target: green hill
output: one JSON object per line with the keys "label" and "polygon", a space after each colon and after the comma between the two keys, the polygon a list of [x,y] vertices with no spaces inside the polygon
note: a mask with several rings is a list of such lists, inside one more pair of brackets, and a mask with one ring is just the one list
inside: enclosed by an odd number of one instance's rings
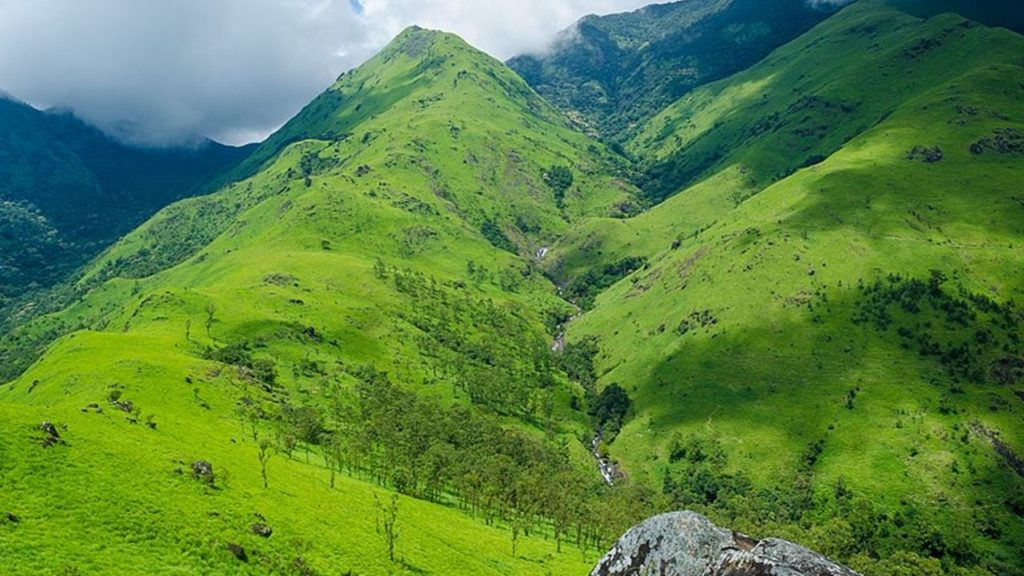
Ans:
{"label": "green hill", "polygon": [[39,111],[13,100],[0,97],[0,206],[0,310],[23,304],[27,292],[43,290],[67,278],[72,272],[163,207],[180,199],[203,191],[203,183],[242,160],[249,148],[232,148],[209,142],[195,148],[158,150],[137,149],[118,143],[68,113]]}
{"label": "green hill", "polygon": [[[804,543],[871,576],[1021,574],[1024,545],[1024,342],[1021,170],[1024,166],[1024,37],[946,14],[922,20],[877,0],[861,0],[798,36],[756,43],[766,58],[714,68],[663,105],[651,102],[623,145],[634,164],[587,135],[511,70],[451,35],[411,27],[362,67],[346,74],[226,176],[218,192],[169,205],[90,262],[73,288],[85,296],[58,312],[26,316],[1,334],[0,467],[0,554],[13,574],[225,573],[230,574],[583,574],[621,530],[653,512],[686,508],[757,537],[776,536]],[[678,28],[719,32],[671,5],[619,18],[590,20],[618,44],[646,54]],[[779,14],[736,12],[747,2],[698,4],[756,32]],[[594,462],[593,442],[624,472],[608,487]],[[47,236],[46,223],[22,214],[19,235]],[[665,69],[653,66],[651,90]]]}
{"label": "green hill", "polygon": [[934,558],[948,571],[981,565],[992,573],[1019,573],[1024,532],[1019,496],[1024,488],[1019,455],[1024,452],[1022,385],[1024,319],[1018,307],[1024,290],[1020,253],[1024,230],[1021,198],[1024,38],[947,15],[923,21],[872,2],[859,2],[747,71],[693,92],[649,122],[629,146],[648,161],[648,196],[668,199],[635,219],[585,221],[554,248],[548,267],[569,286],[585,285],[622,261],[645,263],[602,294],[570,328],[569,342],[597,341],[599,387],[617,383],[633,398],[633,415],[610,448],[630,476],[660,487],[677,507],[702,509],[754,534],[786,534],[871,574],[898,573],[898,564],[930,570],[909,554]]}
{"label": "green hill", "polygon": [[[591,433],[578,386],[569,381],[550,350],[555,322],[572,312],[530,259],[583,215],[606,216],[624,211],[636,191],[617,176],[619,159],[577,132],[510,70],[450,35],[413,28],[365,65],[345,75],[238,168],[254,175],[207,196],[171,205],[99,257],[83,275],[82,286],[92,288],[83,301],[62,312],[37,319],[4,337],[4,362],[9,370],[46,351],[26,372],[0,391],[4,431],[0,438],[0,500],[19,521],[0,524],[0,556],[13,560],[14,574],[35,574],[71,566],[84,573],[195,572],[328,574],[455,573],[583,573],[598,551],[593,544],[614,536],[643,511],[605,517],[590,502],[602,480],[578,437]],[[383,530],[393,491],[405,493],[398,501],[396,558],[389,562]],[[198,460],[211,462],[217,478],[190,477]],[[53,422],[62,441],[46,448],[42,421]],[[275,530],[268,540],[250,532],[257,521]],[[237,560],[227,545],[244,547],[248,561]]]}
{"label": "green hill", "polygon": [[586,17],[564,33],[548,52],[537,55],[523,55],[512,59],[507,63],[542,95],[588,130],[611,142],[622,142],[628,139],[642,123],[694,88],[731,75],[753,65],[775,49],[800,35],[835,11],[830,5],[813,6],[804,0],[775,0],[767,11],[762,0],[686,0],[664,4],[655,4],[631,13]]}

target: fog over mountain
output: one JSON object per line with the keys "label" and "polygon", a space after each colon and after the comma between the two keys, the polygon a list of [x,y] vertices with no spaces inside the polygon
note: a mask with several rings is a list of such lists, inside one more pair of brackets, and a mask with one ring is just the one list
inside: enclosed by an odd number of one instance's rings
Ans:
{"label": "fog over mountain", "polygon": [[228,0],[211,3],[203,0],[182,0],[171,3],[152,0],[101,0],[85,3],[74,0],[0,0],[0,88],[38,107],[66,107],[105,130],[133,142],[159,145],[178,144],[208,137],[235,144],[260,139],[279,126],[344,71],[361,63],[403,28],[412,24],[454,32],[498,58],[543,48],[556,32],[586,14],[629,10],[645,4],[642,0],[527,0],[514,3],[486,0]]}

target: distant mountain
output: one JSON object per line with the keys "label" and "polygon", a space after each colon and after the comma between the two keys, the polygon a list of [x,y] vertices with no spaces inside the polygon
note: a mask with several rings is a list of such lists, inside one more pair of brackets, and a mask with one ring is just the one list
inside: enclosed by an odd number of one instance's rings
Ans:
{"label": "distant mountain", "polygon": [[522,55],[509,60],[508,64],[542,95],[589,130],[612,142],[623,142],[646,120],[694,88],[733,74],[759,61],[776,48],[797,37],[831,14],[836,8],[827,2],[812,5],[805,0],[772,0],[769,8],[764,0],[684,0],[679,2],[649,6],[632,13],[586,17],[561,35],[549,52],[539,55]]}
{"label": "distant mountain", "polygon": [[66,112],[42,112],[9,97],[0,99],[0,303],[30,290],[51,286],[168,203],[203,191],[202,184],[247,156],[250,148],[233,148],[210,142],[188,149],[138,149],[121,144]]}

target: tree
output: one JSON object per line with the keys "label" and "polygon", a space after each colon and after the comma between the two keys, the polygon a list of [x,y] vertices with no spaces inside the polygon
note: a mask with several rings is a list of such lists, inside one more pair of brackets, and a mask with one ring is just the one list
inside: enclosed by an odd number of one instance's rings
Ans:
{"label": "tree", "polygon": [[395,561],[395,543],[398,537],[396,528],[398,509],[398,494],[392,494],[389,505],[384,505],[377,494],[374,496],[378,514],[378,533],[383,533],[388,550],[389,559],[393,562]]}
{"label": "tree", "polygon": [[552,190],[554,193],[556,204],[560,209],[564,209],[564,199],[566,193],[573,183],[574,179],[571,169],[566,166],[558,165],[550,167],[542,176],[545,182]]}
{"label": "tree", "polygon": [[481,227],[481,234],[495,247],[504,250],[513,254],[517,253],[516,245],[512,241],[505,233],[498,224],[491,220],[485,220]]}
{"label": "tree", "polygon": [[512,550],[512,556],[515,557],[517,553],[517,548],[519,537],[521,522],[518,516],[512,521],[512,534],[511,538]]}
{"label": "tree", "polygon": [[609,440],[615,436],[620,429],[631,406],[631,401],[625,390],[618,385],[613,383],[604,389],[596,399],[591,409],[591,414],[596,420],[598,426],[604,429],[606,437]]}
{"label": "tree", "polygon": [[217,308],[214,302],[208,302],[205,307],[206,316],[207,315],[205,324],[206,330],[208,337],[212,339],[211,328],[215,321],[215,316]]}
{"label": "tree", "polygon": [[303,443],[307,463],[309,462],[311,445],[320,445],[325,432],[321,415],[317,409],[311,406],[296,406],[286,403],[280,408],[279,424],[283,438],[292,437],[294,441]]}
{"label": "tree", "polygon": [[267,464],[272,454],[273,445],[269,439],[265,438],[259,441],[258,450],[258,456],[261,468],[261,472],[264,486],[265,489],[269,487],[267,473]]}
{"label": "tree", "polygon": [[386,262],[382,258],[378,257],[375,261],[373,268],[374,274],[377,278],[383,280],[387,279],[388,273],[388,268]]}
{"label": "tree", "polygon": [[336,483],[336,474],[341,471],[343,465],[346,442],[343,433],[337,430],[330,430],[323,433],[322,441],[324,458],[330,472],[330,487],[334,490]]}
{"label": "tree", "polygon": [[259,426],[266,414],[262,406],[255,400],[251,397],[247,395],[239,399],[236,406],[236,412],[240,419],[243,433],[244,435],[246,423],[250,426],[250,434],[254,442],[258,442],[260,437],[260,430]]}
{"label": "tree", "polygon": [[298,443],[298,438],[293,434],[289,432],[283,432],[280,436],[279,440],[286,455],[289,459],[292,459],[294,451]]}

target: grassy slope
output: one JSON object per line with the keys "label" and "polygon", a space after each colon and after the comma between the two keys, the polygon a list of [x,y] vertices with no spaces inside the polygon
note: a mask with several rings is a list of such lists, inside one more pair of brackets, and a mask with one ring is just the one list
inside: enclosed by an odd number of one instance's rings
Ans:
{"label": "grassy slope", "polygon": [[[971,145],[999,130],[1024,128],[1021,60],[1024,38],[1004,31],[962,26],[961,19],[946,16],[923,22],[869,3],[859,3],[749,71],[694,93],[653,121],[634,146],[664,159],[685,152],[685,163],[712,149],[722,154],[699,175],[699,183],[632,221],[584,223],[561,245],[551,266],[566,277],[594,262],[611,262],[625,255],[648,257],[651,264],[598,297],[597,307],[573,324],[569,338],[600,337],[602,384],[621,383],[635,399],[635,415],[611,448],[631,475],[659,484],[674,433],[719,434],[734,469],[747,473],[761,487],[788,481],[806,445],[824,438],[826,447],[813,472],[822,498],[838,479],[892,511],[908,504],[937,515],[938,531],[968,526],[971,545],[999,556],[1004,570],[1020,564],[1024,524],[1004,503],[1023,485],[978,434],[961,439],[969,421],[993,428],[1018,455],[1024,451],[1020,386],[956,379],[933,358],[920,356],[912,343],[904,350],[895,327],[930,322],[943,345],[968,340],[984,320],[958,329],[934,311],[900,315],[887,332],[852,321],[864,302],[855,286],[894,273],[926,280],[934,268],[951,277],[944,290],[954,295],[960,287],[1000,302],[1021,301],[1024,291],[1020,248],[1024,233],[1019,184],[1024,163],[1021,153],[970,152]],[[945,158],[933,164],[907,158],[914,146],[941,147]],[[824,105],[797,112],[790,108],[811,94],[823,102],[849,102],[853,113]],[[692,312],[709,310],[718,324],[676,331]],[[776,111],[784,112],[776,129],[751,138],[750,128]],[[975,346],[984,367],[1004,354],[1000,343]],[[829,158],[785,178],[813,153]],[[999,526],[998,536],[974,537],[987,522]],[[795,528],[747,526],[756,532],[789,531]],[[859,390],[850,410],[843,399],[850,390]],[[1006,338],[1022,335],[1020,317]]]}
{"label": "grassy slope", "polygon": [[1024,34],[1024,8],[1018,4],[1003,2],[999,0],[978,0],[974,1],[960,0],[887,0],[888,3],[916,16],[928,17],[947,12],[953,12],[989,26],[1006,28]]}
{"label": "grassy slope", "polygon": [[[420,348],[424,336],[409,320],[441,311],[425,310],[372,272],[376,259],[431,275],[457,298],[491,302],[524,318],[522,333],[502,335],[521,343],[550,344],[541,310],[566,311],[550,284],[521,257],[493,247],[480,233],[482,222],[492,219],[525,255],[554,238],[579,214],[606,214],[633,191],[614,176],[613,158],[596,143],[573,132],[513,74],[452,36],[412,29],[362,68],[340,78],[336,85],[253,156],[264,164],[252,176],[213,195],[170,206],[95,262],[84,282],[96,286],[81,304],[31,323],[5,340],[15,358],[65,333],[28,372],[0,391],[3,420],[0,501],[24,520],[0,527],[0,555],[15,559],[16,573],[36,573],[72,563],[87,573],[134,573],[175,567],[183,573],[285,570],[271,566],[239,565],[224,549],[225,541],[239,541],[290,562],[300,554],[319,572],[529,574],[584,572],[591,559],[575,551],[554,555],[554,543],[533,535],[513,558],[507,530],[485,526],[455,510],[402,498],[398,549],[405,565],[387,563],[382,539],[373,531],[372,486],[349,478],[330,492],[325,469],[276,457],[270,464],[271,491],[260,488],[256,446],[244,438],[233,405],[243,392],[239,379],[201,358],[205,346],[259,339],[258,357],[272,359],[291,398],[322,402],[327,380],[349,382],[349,368],[370,362],[443,402],[459,401],[443,377],[446,368]],[[156,431],[130,424],[111,406],[103,416],[79,412],[89,402],[104,404],[109,386],[116,384],[159,424]],[[207,458],[230,472],[227,487],[209,492],[171,470],[196,458]],[[577,176],[563,212],[556,208],[540,172],[552,164],[570,165]],[[44,450],[30,440],[43,419],[67,424],[67,445]],[[264,514],[276,531],[270,542],[244,534],[254,512]],[[562,399],[558,409],[567,435],[584,422]],[[495,339],[484,323],[462,327],[469,337]],[[305,361],[315,361],[327,375],[309,375],[298,367]],[[204,327],[211,304],[215,312],[209,335]],[[468,274],[470,260],[488,273]],[[312,326],[319,338],[302,336]]]}
{"label": "grassy slope", "polygon": [[[229,379],[202,376],[215,368],[184,355],[163,352],[181,344],[176,338],[135,336],[133,344],[107,334],[82,334],[53,351],[61,360],[40,366],[31,373],[47,380],[31,393],[9,394],[1,408],[2,507],[20,517],[20,522],[0,525],[0,548],[6,574],[56,573],[65,566],[74,566],[83,574],[229,574],[298,573],[298,557],[322,574],[464,573],[491,574],[583,573],[589,559],[574,549],[555,556],[553,542],[537,537],[525,539],[513,559],[506,529],[489,527],[453,509],[408,498],[400,499],[398,550],[401,564],[389,564],[384,541],[375,531],[374,494],[386,499],[389,493],[368,482],[341,476],[332,491],[323,465],[277,455],[269,464],[270,490],[261,486],[255,446],[231,416],[238,393]],[[106,405],[104,387],[111,382],[125,383],[128,398],[156,416],[157,431],[128,423],[125,414]],[[188,477],[189,463],[200,458],[211,460],[222,479],[216,488],[207,488]],[[59,422],[66,445],[45,449],[38,447],[38,424],[46,419]],[[250,534],[249,526],[258,521],[259,513],[275,531],[268,541]],[[246,547],[251,563],[238,563],[224,547],[229,541]],[[117,366],[95,361],[97,349],[120,359]],[[105,406],[105,414],[82,413],[78,410],[93,401]],[[198,407],[192,396],[195,387],[210,411]],[[183,381],[191,373],[195,385]]]}
{"label": "grassy slope", "polygon": [[649,180],[644,191],[652,198],[670,200],[632,220],[591,219],[575,227],[553,250],[547,267],[566,280],[597,260],[611,261],[629,254],[649,256],[668,248],[675,239],[691,235],[733,211],[741,202],[804,166],[825,159],[852,138],[877,124],[906,102],[990,62],[1014,63],[1020,48],[1014,35],[978,27],[964,30],[959,19],[943,17],[923,22],[899,12],[867,2],[828,20],[753,67],[730,78],[697,89],[648,122],[629,146],[631,152],[645,162]]}

